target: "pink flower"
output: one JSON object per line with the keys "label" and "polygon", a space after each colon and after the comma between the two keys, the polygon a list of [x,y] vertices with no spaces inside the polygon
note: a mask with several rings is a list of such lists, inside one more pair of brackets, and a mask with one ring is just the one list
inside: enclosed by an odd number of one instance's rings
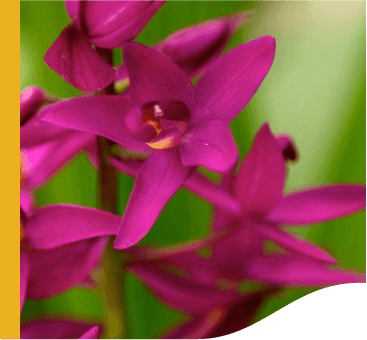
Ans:
{"label": "pink flower", "polygon": [[[210,337],[224,335],[240,329],[248,325],[262,300],[277,290],[286,287],[323,287],[336,284],[352,282],[365,282],[365,274],[352,272],[330,265],[338,262],[322,250],[311,244],[288,234],[269,222],[268,218],[276,216],[272,211],[284,206],[281,211],[285,217],[289,211],[292,218],[296,215],[288,197],[295,197],[297,211],[303,218],[302,206],[298,205],[300,195],[309,212],[307,221],[316,222],[333,219],[359,211],[365,207],[365,187],[353,185],[347,186],[332,186],[316,190],[309,196],[310,191],[282,198],[285,173],[285,159],[295,159],[296,149],[290,138],[285,135],[274,137],[266,123],[256,136],[252,148],[243,163],[237,175],[224,175],[223,186],[236,195],[244,207],[241,217],[232,216],[222,209],[217,209],[212,237],[180,246],[165,248],[143,247],[132,247],[126,251],[130,256],[129,270],[147,285],[162,302],[191,315],[191,319],[165,336],[175,338]],[[265,240],[269,239],[291,254],[265,253],[263,248]],[[318,197],[313,206],[307,201]],[[328,195],[329,187],[333,195]]]}
{"label": "pink flower", "polygon": [[237,149],[228,125],[249,102],[269,70],[274,58],[275,45],[273,37],[265,36],[237,47],[220,58],[207,70],[194,87],[184,73],[178,66],[155,51],[136,43],[129,43],[124,46],[124,59],[128,69],[130,82],[130,96],[103,96],[73,99],[55,104],[45,108],[39,113],[42,119],[62,126],[100,135],[113,140],[126,148],[145,150],[151,148],[155,149],[140,169],[115,242],[115,248],[124,249],[136,243],[149,231],[163,207],[184,182],[189,174],[191,167],[200,165],[217,172],[227,171],[237,160]]}
{"label": "pink flower", "polygon": [[91,45],[110,49],[122,46],[125,42],[134,39],[165,1],[65,1],[67,11],[72,21],[63,31],[47,52],[44,58],[47,65],[73,86],[84,91],[97,91],[105,87],[115,80],[115,70],[99,54]]}

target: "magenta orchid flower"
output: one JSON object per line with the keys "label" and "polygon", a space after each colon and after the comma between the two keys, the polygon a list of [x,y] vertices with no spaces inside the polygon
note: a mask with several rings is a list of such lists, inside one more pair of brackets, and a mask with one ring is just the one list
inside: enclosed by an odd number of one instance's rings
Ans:
{"label": "magenta orchid flower", "polygon": [[63,31],[47,52],[44,59],[48,66],[63,77],[71,85],[83,91],[96,91],[104,88],[115,80],[115,70],[100,55],[92,46],[110,49],[120,47],[126,42],[134,39],[165,1],[65,1],[66,9],[72,21]]}
{"label": "magenta orchid flower", "polygon": [[119,249],[130,247],[146,235],[167,202],[185,181],[193,166],[203,166],[215,172],[225,172],[237,162],[238,153],[228,123],[235,118],[251,99],[269,70],[273,61],[275,49],[274,38],[265,36],[234,48],[219,59],[207,70],[194,87],[181,69],[171,61],[149,48],[137,43],[128,43],[123,46],[124,58],[129,74],[130,84],[129,96],[100,96],[88,98],[77,98],[57,103],[47,107],[40,112],[41,119],[66,127],[100,135],[109,138],[126,148],[145,150],[150,148],[155,149],[140,169],[116,238],[115,247]]}
{"label": "magenta orchid flower", "polygon": [[[280,229],[277,225],[297,226],[324,222],[357,212],[365,208],[366,202],[366,190],[365,185],[354,184],[346,185],[327,185],[296,192],[283,196],[285,177],[285,165],[284,156],[296,158],[296,150],[284,135],[276,139],[271,132],[268,124],[264,124],[255,138],[252,148],[242,165],[237,176],[233,176],[227,184],[227,188],[242,203],[243,211],[242,224],[249,220],[255,227],[257,232],[278,244],[288,251],[332,263],[336,261],[331,256],[310,244]],[[228,223],[227,222],[215,224],[215,229],[219,230]],[[285,147],[282,151],[279,147],[280,143]],[[229,222],[230,216],[226,216]]]}
{"label": "magenta orchid flower", "polygon": [[[217,59],[223,51],[228,42],[237,29],[251,18],[251,13],[248,12],[244,13],[238,13],[206,21],[177,31],[167,37],[167,38],[151,47],[178,65],[184,71],[187,76],[191,78],[201,73]],[[117,68],[116,83],[128,78],[128,73],[125,63]]]}
{"label": "magenta orchid flower", "polygon": [[90,324],[74,321],[76,320],[58,320],[46,319],[44,320],[40,320],[28,322],[20,327],[20,339],[99,339],[100,327]]}
{"label": "magenta orchid flower", "polygon": [[[365,282],[365,274],[347,271],[330,265],[337,261],[317,247],[289,235],[283,237],[282,231],[264,233],[262,215],[251,213],[245,204],[242,196],[236,194],[244,206],[244,212],[241,217],[232,217],[222,209],[218,208],[213,227],[214,233],[210,238],[170,248],[132,247],[126,251],[130,256],[129,270],[149,287],[159,299],[171,307],[179,309],[191,315],[190,319],[172,331],[166,334],[166,338],[183,338],[210,337],[224,335],[243,328],[248,325],[260,301],[277,289],[285,287],[323,287],[336,284],[354,282]],[[297,153],[294,143],[288,135],[272,136],[269,127],[266,123],[256,136],[252,149],[243,163],[237,176],[226,174],[223,184],[231,192],[242,193],[239,188],[245,174],[251,195],[256,198],[257,190],[262,194],[263,201],[254,199],[250,202],[259,202],[257,211],[263,211],[260,205],[269,206],[265,199],[275,197],[263,192],[267,187],[258,185],[265,181],[264,174],[271,177],[267,183],[272,180],[277,185],[276,176],[284,178],[284,163],[286,159],[296,160]],[[361,210],[365,205],[365,188],[361,186],[343,186],[341,192],[336,191],[333,199],[329,199],[327,207],[334,212],[326,218],[332,219]],[[264,253],[264,241],[271,239],[282,248],[291,254]],[[249,285],[255,283],[255,291],[241,291],[241,284]],[[209,303],[201,295],[201,290],[212,291]],[[322,195],[317,202],[321,207],[325,204],[326,198]],[[276,188],[284,189],[279,183]],[[270,290],[265,288],[264,284],[270,286]],[[259,177],[250,177],[257,173]],[[220,315],[217,319],[212,315]],[[352,187],[352,193],[347,189]]]}
{"label": "magenta orchid flower", "polygon": [[21,310],[25,298],[40,299],[50,297],[65,291],[78,284],[85,282],[90,282],[89,275],[92,269],[96,267],[103,253],[107,240],[106,236],[115,235],[119,226],[121,217],[95,209],[70,205],[52,205],[36,209],[28,217],[21,207],[21,243],[20,282]]}

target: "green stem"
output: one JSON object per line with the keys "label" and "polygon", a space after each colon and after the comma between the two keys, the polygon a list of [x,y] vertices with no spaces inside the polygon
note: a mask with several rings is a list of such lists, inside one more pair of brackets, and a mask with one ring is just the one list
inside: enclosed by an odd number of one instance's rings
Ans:
{"label": "green stem", "polygon": [[[123,269],[123,263],[118,253],[113,247],[114,239],[110,238],[106,247],[103,259],[103,273],[99,285],[99,290],[104,298],[105,306],[104,316],[105,330],[103,337],[109,339],[121,339],[126,338],[126,324],[124,310],[124,298],[123,294],[125,277]],[[98,137],[99,159],[98,183],[99,195],[99,208],[118,215],[118,197],[117,193],[118,187],[118,175],[116,170],[109,161],[111,154],[111,147],[116,143],[104,137]],[[97,50],[104,59],[113,67],[113,55],[112,50],[96,48]],[[111,84],[96,94],[115,95],[114,83]]]}

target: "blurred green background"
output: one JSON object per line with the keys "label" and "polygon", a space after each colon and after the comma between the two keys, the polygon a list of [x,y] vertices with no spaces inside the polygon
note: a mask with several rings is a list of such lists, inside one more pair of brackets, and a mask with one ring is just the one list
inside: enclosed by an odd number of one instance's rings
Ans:
{"label": "blurred green background", "polygon": [[[300,156],[298,163],[289,165],[287,191],[318,184],[337,182],[343,183],[358,182],[365,183],[366,146],[366,63],[366,39],[365,32],[366,4],[362,2],[227,2],[194,1],[184,2],[172,1],[165,4],[135,40],[147,45],[157,42],[176,30],[195,23],[238,11],[257,10],[254,19],[245,25],[232,39],[227,49],[263,35],[274,35],[277,45],[274,64],[260,88],[249,104],[231,125],[242,159],[250,148],[253,137],[264,121],[269,121],[274,133],[286,132],[292,135],[299,148]],[[80,93],[45,65],[42,57],[69,21],[62,1],[22,1],[20,5],[20,82],[21,90],[30,85],[37,85],[58,96],[71,97]],[[169,244],[203,236],[207,233],[211,217],[211,208],[209,204],[181,189],[168,204],[149,233],[142,242],[146,244]],[[366,218],[364,212],[335,222],[291,230],[329,251],[344,267],[365,271],[366,237]],[[53,203],[72,203],[96,208],[97,176],[84,154],[75,159],[50,182],[36,193],[37,204],[41,206]],[[125,285],[126,307],[128,335],[133,338],[153,338],[168,325],[181,320],[180,314],[163,306],[133,277],[127,276]],[[21,320],[47,315],[70,317],[94,321],[102,321],[103,301],[96,291],[77,288],[51,299],[40,301],[26,301]],[[258,320],[312,291],[308,289],[288,289],[275,298],[264,303],[259,313]],[[119,214],[123,213],[133,185],[133,179],[120,174],[119,181]],[[121,60],[121,50],[115,52],[116,60]]]}

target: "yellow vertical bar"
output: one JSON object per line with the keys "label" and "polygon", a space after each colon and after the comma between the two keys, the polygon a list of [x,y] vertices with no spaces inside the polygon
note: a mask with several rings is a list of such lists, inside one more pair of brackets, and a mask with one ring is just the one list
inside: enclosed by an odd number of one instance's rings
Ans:
{"label": "yellow vertical bar", "polygon": [[1,40],[0,54],[1,58],[1,76],[0,80],[1,92],[1,131],[0,135],[1,155],[0,165],[1,191],[1,208],[0,283],[0,338],[19,339],[20,335],[20,315],[19,311],[20,301],[20,267],[19,236],[19,154],[20,150],[19,143],[19,94],[20,80],[19,76],[20,54],[19,38],[20,34],[20,1],[7,1],[2,4],[2,19],[0,20]]}

